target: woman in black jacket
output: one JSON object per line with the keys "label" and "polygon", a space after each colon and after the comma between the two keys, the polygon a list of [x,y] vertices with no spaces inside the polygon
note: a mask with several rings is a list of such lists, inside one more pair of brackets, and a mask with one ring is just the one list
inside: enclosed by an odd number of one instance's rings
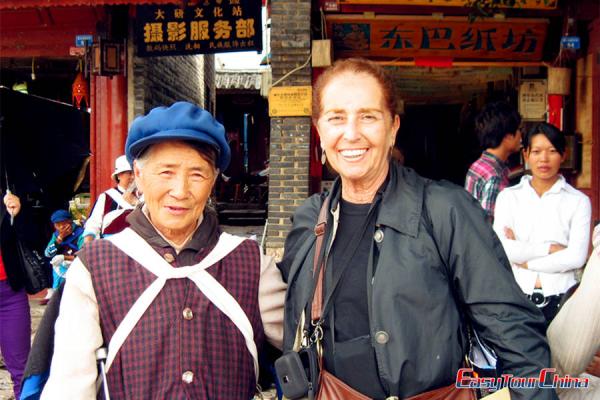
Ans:
{"label": "woman in black jacket", "polygon": [[21,382],[30,347],[31,327],[31,322],[28,298],[24,288],[25,277],[17,247],[17,225],[21,225],[21,203],[19,197],[9,192],[4,195],[2,204],[0,206],[0,351],[11,376],[15,398],[19,400],[21,389]]}
{"label": "woman in black jacket", "polygon": [[[392,149],[400,122],[392,83],[378,65],[363,59],[339,60],[321,75],[313,89],[313,121],[318,130],[325,158],[339,175],[330,193],[313,196],[295,212],[292,230],[286,240],[284,258],[279,266],[288,284],[285,315],[284,351],[297,350],[304,338],[304,343],[317,341],[323,347],[323,368],[369,398],[404,398],[454,384],[468,346],[465,321],[469,321],[482,339],[497,353],[503,372],[522,377],[537,377],[541,369],[550,365],[549,350],[543,333],[544,323],[542,315],[525,297],[516,283],[501,245],[485,218],[483,210],[467,192],[455,185],[430,181],[391,160]],[[322,247],[315,264],[317,220],[325,198],[329,198]],[[553,399],[556,395],[553,389],[528,389],[512,393],[514,399]],[[324,269],[321,318],[315,318],[311,306],[319,270]]]}

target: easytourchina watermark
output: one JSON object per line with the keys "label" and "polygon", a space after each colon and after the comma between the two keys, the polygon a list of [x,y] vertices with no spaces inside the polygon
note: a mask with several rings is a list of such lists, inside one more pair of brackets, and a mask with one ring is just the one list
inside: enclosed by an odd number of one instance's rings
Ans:
{"label": "easytourchina watermark", "polygon": [[589,378],[583,377],[572,377],[568,375],[561,376],[556,373],[556,368],[543,368],[537,377],[518,377],[511,374],[503,374],[498,377],[482,377],[477,375],[472,368],[462,368],[458,370],[455,384],[457,388],[472,389],[499,390],[506,387],[513,389],[530,389],[534,388],[551,389],[585,389],[589,387]]}

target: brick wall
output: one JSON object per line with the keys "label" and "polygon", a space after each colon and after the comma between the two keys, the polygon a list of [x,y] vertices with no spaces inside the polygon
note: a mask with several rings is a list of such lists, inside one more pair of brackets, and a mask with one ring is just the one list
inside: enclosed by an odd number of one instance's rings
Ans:
{"label": "brick wall", "polygon": [[[296,208],[303,203],[308,194],[310,135],[310,117],[285,117],[283,118],[271,118],[270,163],[268,227],[266,244],[270,253],[279,257],[287,234],[291,226],[290,218]],[[310,54],[310,16],[311,4],[310,0],[271,0],[271,46],[273,83],[276,82],[290,71],[306,62]],[[311,84],[311,69],[310,64],[289,76],[276,86],[305,86]]]}
{"label": "brick wall", "polygon": [[215,97],[214,80],[214,55],[195,55],[193,56],[175,56],[140,58],[133,56],[130,70],[129,109],[133,112],[129,113],[130,123],[132,118],[146,113],[156,106],[169,105],[177,101],[190,101],[205,108],[214,106]]}

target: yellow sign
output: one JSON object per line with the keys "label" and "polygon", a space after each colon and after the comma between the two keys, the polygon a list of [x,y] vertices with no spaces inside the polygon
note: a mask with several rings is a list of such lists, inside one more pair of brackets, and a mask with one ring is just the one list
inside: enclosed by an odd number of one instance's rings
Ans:
{"label": "yellow sign", "polygon": [[312,92],[312,86],[289,86],[287,87],[272,87],[269,93],[269,116],[272,117],[297,116],[311,116]]}

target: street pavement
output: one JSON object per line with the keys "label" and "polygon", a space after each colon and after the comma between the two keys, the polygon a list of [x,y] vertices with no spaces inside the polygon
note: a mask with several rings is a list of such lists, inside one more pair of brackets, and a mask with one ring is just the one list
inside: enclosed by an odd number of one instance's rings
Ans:
{"label": "street pavement", "polygon": [[[44,297],[45,291],[30,297],[29,305],[30,304],[32,323],[32,341],[36,331],[45,309],[45,305],[39,305],[39,299]],[[257,241],[260,243],[264,226],[228,226],[222,225],[223,230],[229,233],[248,237],[255,236]],[[3,361],[0,361],[0,400],[14,400],[14,396],[12,390],[12,384],[9,373],[4,365]]]}

